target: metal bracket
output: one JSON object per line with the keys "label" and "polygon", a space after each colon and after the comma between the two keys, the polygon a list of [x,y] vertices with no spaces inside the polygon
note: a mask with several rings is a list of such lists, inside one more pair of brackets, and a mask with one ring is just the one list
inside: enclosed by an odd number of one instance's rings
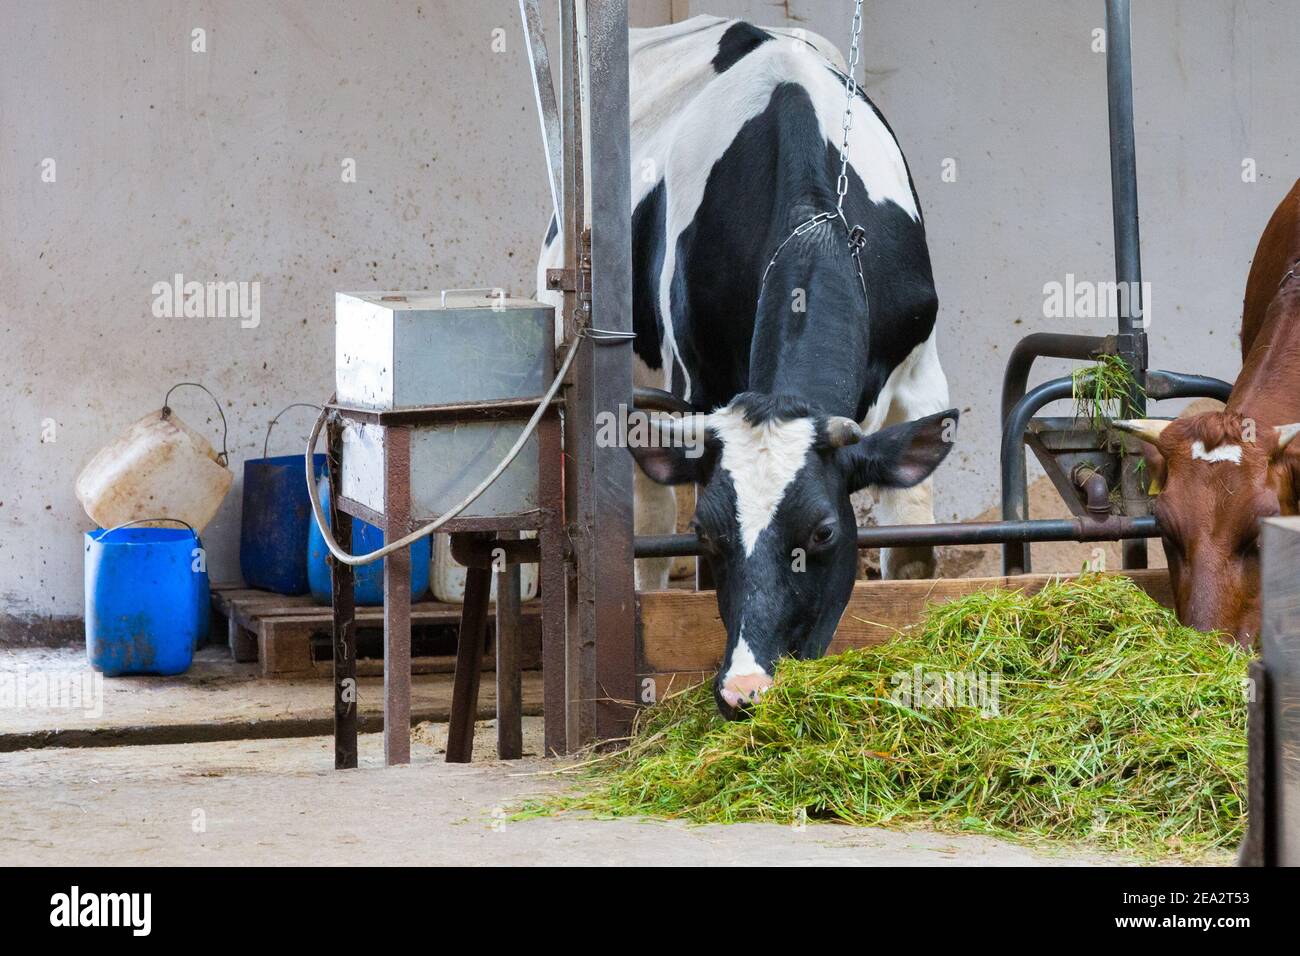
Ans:
{"label": "metal bracket", "polygon": [[552,268],[546,270],[546,286],[548,290],[559,292],[573,292],[581,294],[590,292],[590,274],[589,270],[585,272],[578,270],[559,268]]}
{"label": "metal bracket", "polygon": [[551,291],[576,293],[580,298],[579,308],[583,308],[583,299],[588,304],[584,311],[588,311],[592,290],[591,247],[591,234],[589,229],[582,232],[578,261],[578,269],[552,268],[546,270],[546,288]]}

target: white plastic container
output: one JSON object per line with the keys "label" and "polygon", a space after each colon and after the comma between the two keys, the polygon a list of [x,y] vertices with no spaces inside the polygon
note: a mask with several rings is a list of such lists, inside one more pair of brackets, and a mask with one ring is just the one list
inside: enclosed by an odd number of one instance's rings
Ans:
{"label": "white plastic container", "polygon": [[[466,569],[452,558],[450,536],[445,534],[435,534],[430,569],[430,586],[435,599],[444,603],[463,604],[466,581]],[[521,601],[533,600],[538,594],[538,566],[534,564],[520,565]],[[491,598],[495,601],[497,586],[496,575],[492,575]],[[522,532],[525,537],[534,537],[536,532]]]}
{"label": "white plastic container", "polygon": [[77,478],[75,492],[89,517],[100,527],[108,528],[143,519],[173,518],[186,522],[198,533],[211,521],[232,484],[235,475],[218,461],[217,452],[205,438],[184,423],[172,411],[164,417],[161,409],[142,417],[92,458]]}

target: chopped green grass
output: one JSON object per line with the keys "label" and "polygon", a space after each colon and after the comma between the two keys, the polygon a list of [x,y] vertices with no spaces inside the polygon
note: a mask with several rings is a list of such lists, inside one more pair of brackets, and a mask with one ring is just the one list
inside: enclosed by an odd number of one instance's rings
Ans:
{"label": "chopped green grass", "polygon": [[709,685],[692,688],[642,712],[627,748],[579,765],[588,792],[533,804],[523,815],[578,808],[609,816],[649,815],[701,822],[828,820],[857,825],[919,825],[1027,838],[1053,838],[1143,854],[1196,853],[1235,846],[1243,833],[1246,769],[1245,652],[1185,626],[1123,575],[1091,575],[1050,584],[1031,597],[1019,591],[988,590],[930,608],[922,622],[886,644],[813,661],[782,661],[774,685],[754,706],[747,721],[727,722],[718,717]]}
{"label": "chopped green grass", "polygon": [[[1072,387],[1076,419],[1087,421],[1093,429],[1105,429],[1113,418],[1126,414],[1124,410],[1135,385],[1132,371],[1121,356],[1103,354],[1098,357],[1095,364],[1078,368],[1072,372]],[[1144,391],[1139,387],[1137,391],[1140,396]]]}

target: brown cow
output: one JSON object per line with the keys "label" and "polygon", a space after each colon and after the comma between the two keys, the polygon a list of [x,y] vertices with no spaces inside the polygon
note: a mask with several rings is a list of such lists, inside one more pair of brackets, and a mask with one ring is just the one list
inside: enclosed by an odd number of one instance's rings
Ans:
{"label": "brown cow", "polygon": [[1225,409],[1173,421],[1141,420],[1115,422],[1115,426],[1144,439],[1153,490],[1160,490],[1154,509],[1167,558],[1179,619],[1197,629],[1222,631],[1246,647],[1258,638],[1260,573],[1258,539],[1261,518],[1296,513],[1300,479],[1300,443],[1289,444],[1300,429],[1300,184],[1298,180],[1271,218],[1259,242],[1249,274],[1243,309],[1242,334],[1243,365]]}

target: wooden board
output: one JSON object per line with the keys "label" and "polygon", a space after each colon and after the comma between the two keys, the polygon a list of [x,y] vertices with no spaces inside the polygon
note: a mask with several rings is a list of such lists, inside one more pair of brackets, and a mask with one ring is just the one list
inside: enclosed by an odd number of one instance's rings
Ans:
{"label": "wooden board", "polygon": [[[332,630],[331,608],[315,604],[310,595],[286,596],[260,590],[216,587],[212,592],[213,609],[228,621],[231,651],[236,660],[260,662],[262,677],[278,678],[329,677],[332,673],[331,659],[315,660],[312,649],[314,639],[328,640]],[[535,602],[522,605],[520,661],[524,669],[540,668],[540,607]],[[461,605],[427,601],[411,605],[411,626],[440,625],[460,625]],[[412,658],[411,673],[448,673],[454,670],[454,657],[447,655]],[[362,633],[383,628],[383,610],[379,607],[363,607],[356,610],[357,629]],[[378,676],[383,673],[382,660],[362,658],[357,663],[358,676]],[[484,669],[494,669],[494,659],[489,655],[484,662]]]}
{"label": "wooden board", "polygon": [[[726,634],[713,591],[666,590],[640,593],[638,604],[638,676],[643,697],[650,679],[660,697],[671,679],[674,691],[681,688],[683,681],[702,674],[712,676],[718,668],[725,649]],[[1018,588],[1034,594],[1049,581],[1072,575],[1032,574],[1008,577],[889,581],[858,581],[827,653],[882,643],[919,619],[928,603],[943,603],[985,588]],[[1166,569],[1128,572],[1138,585],[1162,605],[1173,607]]]}

